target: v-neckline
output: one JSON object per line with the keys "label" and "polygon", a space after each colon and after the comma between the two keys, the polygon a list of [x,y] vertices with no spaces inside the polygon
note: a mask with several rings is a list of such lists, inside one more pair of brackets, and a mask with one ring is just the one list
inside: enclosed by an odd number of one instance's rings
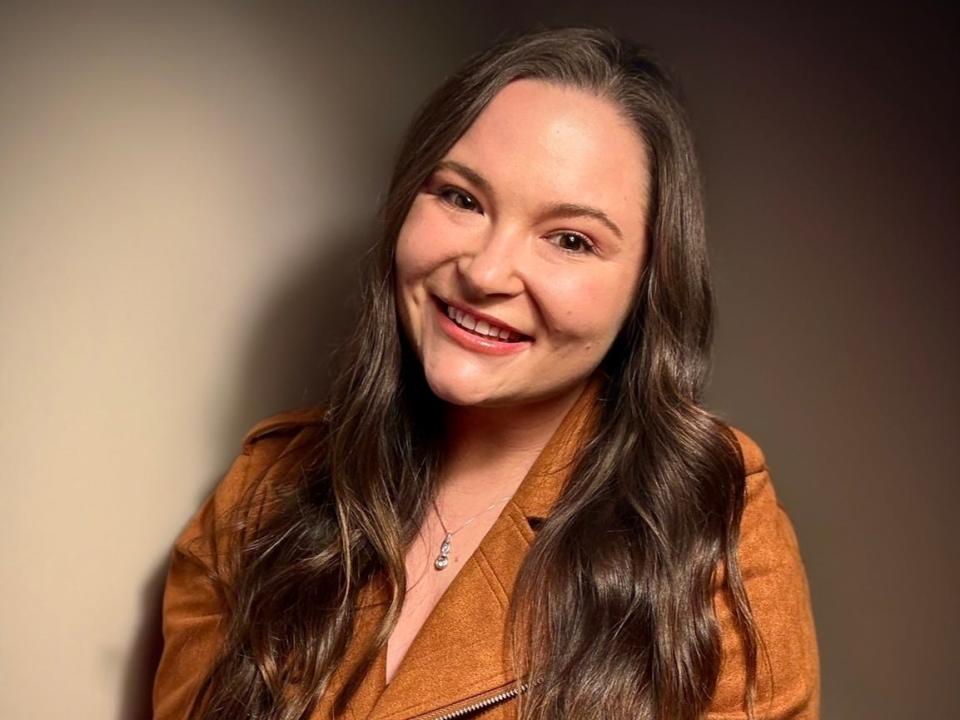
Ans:
{"label": "v-neckline", "polygon": [[[470,553],[466,556],[433,604],[430,610],[419,624],[417,631],[410,640],[394,671],[394,676],[387,680],[387,665],[389,661],[389,649],[392,638],[393,632],[378,655],[382,655],[382,668],[378,670],[382,687],[384,691],[403,669],[404,663],[417,640],[439,608],[454,587],[458,580],[480,550],[487,538],[503,521],[503,517],[516,494],[516,490],[513,495],[505,501],[503,506],[494,518],[490,526]],[[425,557],[427,563],[425,573],[450,571],[454,566],[449,565],[443,570],[435,571],[430,560],[429,545],[425,544],[427,551]]]}
{"label": "v-neckline", "polygon": [[[530,518],[545,519],[565,484],[574,454],[589,426],[596,420],[594,400],[601,383],[596,378],[568,413],[515,492],[434,605],[408,647],[388,684],[385,677],[389,639],[379,648],[365,681],[361,681],[350,715],[356,720],[405,720],[514,682],[516,676],[508,655],[503,655],[506,616],[518,570],[535,537]],[[385,579],[379,574],[364,595],[375,607],[364,611],[363,635],[372,642],[378,622],[382,621],[389,591]]]}

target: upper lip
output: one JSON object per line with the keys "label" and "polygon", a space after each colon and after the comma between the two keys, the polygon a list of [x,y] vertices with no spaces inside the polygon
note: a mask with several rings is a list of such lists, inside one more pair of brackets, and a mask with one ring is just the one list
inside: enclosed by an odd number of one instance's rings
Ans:
{"label": "upper lip", "polygon": [[503,328],[511,332],[524,337],[529,338],[530,336],[500,319],[485,313],[479,311],[463,303],[447,300],[441,297],[437,296],[437,298],[440,302],[470,315],[479,320],[484,320],[500,328]]}

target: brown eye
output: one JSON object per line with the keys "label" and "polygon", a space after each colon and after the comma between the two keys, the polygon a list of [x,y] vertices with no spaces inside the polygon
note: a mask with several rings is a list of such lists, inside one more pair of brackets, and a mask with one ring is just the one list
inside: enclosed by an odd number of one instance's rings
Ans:
{"label": "brown eye", "polygon": [[453,187],[446,187],[440,189],[436,194],[446,202],[461,210],[474,211],[479,209],[478,203],[469,195]]}
{"label": "brown eye", "polygon": [[583,254],[594,251],[594,246],[586,237],[577,233],[563,232],[554,235],[556,245],[562,250],[571,254]]}

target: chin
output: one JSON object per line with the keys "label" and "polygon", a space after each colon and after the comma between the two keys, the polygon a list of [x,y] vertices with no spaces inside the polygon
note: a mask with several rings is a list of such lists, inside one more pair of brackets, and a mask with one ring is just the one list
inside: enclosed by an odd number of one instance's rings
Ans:
{"label": "chin", "polygon": [[475,384],[460,382],[446,378],[431,377],[428,373],[426,380],[431,390],[440,400],[454,405],[465,406],[473,406],[485,404],[489,399],[488,395]]}
{"label": "chin", "polygon": [[486,377],[467,371],[463,367],[459,373],[448,366],[444,368],[427,365],[425,369],[425,379],[433,394],[443,401],[460,406],[475,406],[496,403],[495,398],[491,397],[491,390]]}

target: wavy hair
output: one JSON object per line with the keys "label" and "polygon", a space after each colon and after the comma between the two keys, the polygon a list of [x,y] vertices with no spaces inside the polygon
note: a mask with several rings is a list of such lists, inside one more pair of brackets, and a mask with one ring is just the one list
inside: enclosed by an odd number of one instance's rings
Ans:
{"label": "wavy hair", "polygon": [[236,522],[243,531],[229,574],[217,577],[231,612],[223,651],[203,684],[191,716],[195,720],[305,720],[314,709],[351,640],[357,591],[379,573],[387,580],[391,597],[381,628],[336,701],[342,711],[396,625],[405,596],[404,552],[427,515],[441,462],[440,401],[431,393],[399,325],[394,287],[394,253],[399,230],[420,186],[500,89],[525,77],[578,88],[615,103],[644,141],[651,178],[647,232],[650,250],[627,320],[601,365],[604,382],[596,430],[583,444],[565,492],[539,530],[520,572],[510,610],[516,662],[531,682],[518,707],[521,720],[589,718],[694,720],[707,710],[720,672],[721,641],[712,603],[717,591],[727,594],[746,651],[747,711],[752,715],[758,639],[737,562],[738,530],[745,500],[744,459],[730,428],[699,405],[707,376],[713,312],[699,175],[688,125],[674,83],[646,50],[600,28],[559,28],[511,36],[472,58],[438,88],[419,110],[402,143],[381,213],[382,237],[363,281],[360,317],[339,358],[324,423],[311,432],[294,478],[279,485],[262,523]]}

